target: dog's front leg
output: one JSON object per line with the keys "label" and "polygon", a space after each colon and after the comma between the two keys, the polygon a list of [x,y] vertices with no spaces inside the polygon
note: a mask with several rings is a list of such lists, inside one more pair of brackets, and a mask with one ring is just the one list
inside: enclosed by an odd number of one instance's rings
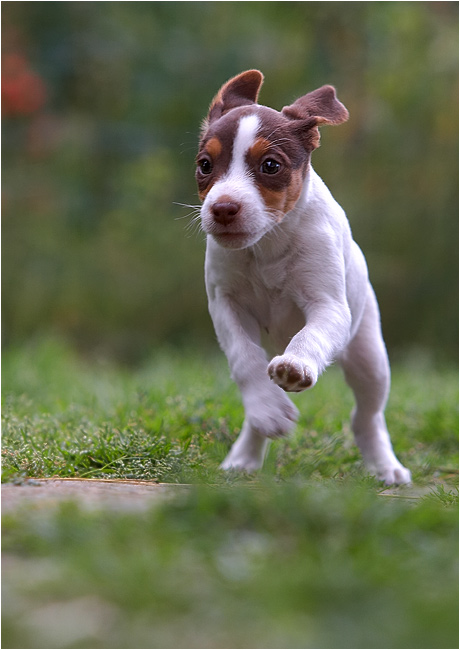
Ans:
{"label": "dog's front leg", "polygon": [[322,371],[333,362],[349,340],[351,323],[351,315],[347,304],[345,300],[335,302],[331,300],[325,300],[320,302],[316,302],[306,310],[306,325],[293,337],[285,350],[284,354],[274,357],[267,368],[270,379],[284,390],[290,392],[299,392],[313,387]]}
{"label": "dog's front leg", "polygon": [[265,353],[260,344],[260,331],[257,321],[229,297],[216,295],[209,302],[209,308],[219,342],[227,357],[231,371],[232,377],[240,389],[245,410],[245,418],[241,433],[222,465],[224,469],[236,468],[251,471],[258,469],[262,466],[269,438],[275,438],[287,435],[293,428],[298,416],[298,410],[281,389],[269,380],[266,370],[267,360]]}

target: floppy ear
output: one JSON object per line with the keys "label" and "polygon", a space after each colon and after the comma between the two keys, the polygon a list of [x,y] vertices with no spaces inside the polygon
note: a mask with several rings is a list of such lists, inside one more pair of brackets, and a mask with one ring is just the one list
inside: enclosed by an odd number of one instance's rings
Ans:
{"label": "floppy ear", "polygon": [[349,115],[348,111],[345,107],[337,98],[335,88],[329,85],[325,85],[318,89],[307,94],[295,101],[292,105],[284,107],[281,112],[286,117],[292,120],[299,121],[299,126],[305,133],[309,132],[308,138],[310,145],[313,149],[319,146],[319,131],[317,127],[324,124],[333,125],[340,124],[348,120]]}
{"label": "floppy ear", "polygon": [[206,122],[209,123],[220,117],[233,108],[252,104],[257,102],[258,94],[264,78],[263,74],[257,70],[249,70],[234,77],[223,85],[213,100],[210,107]]}

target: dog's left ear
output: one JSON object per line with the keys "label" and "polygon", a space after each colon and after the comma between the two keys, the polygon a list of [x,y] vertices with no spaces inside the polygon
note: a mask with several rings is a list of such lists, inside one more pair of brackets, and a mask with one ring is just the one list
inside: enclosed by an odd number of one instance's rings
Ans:
{"label": "dog's left ear", "polygon": [[208,124],[217,119],[230,110],[237,107],[252,104],[257,102],[259,91],[264,79],[263,74],[258,70],[249,70],[234,77],[223,85],[212,102],[206,120]]}
{"label": "dog's left ear", "polygon": [[345,107],[337,98],[335,88],[329,85],[325,85],[318,89],[307,94],[295,101],[292,105],[284,107],[281,112],[286,117],[292,120],[299,121],[299,127],[309,135],[308,139],[311,147],[313,149],[319,146],[319,131],[317,127],[323,125],[337,125],[347,121],[349,115],[348,111]]}

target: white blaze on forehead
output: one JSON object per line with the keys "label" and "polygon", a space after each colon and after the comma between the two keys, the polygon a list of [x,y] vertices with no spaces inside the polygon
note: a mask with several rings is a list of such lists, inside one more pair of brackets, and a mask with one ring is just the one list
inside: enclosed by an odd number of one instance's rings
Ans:
{"label": "white blaze on forehead", "polygon": [[233,156],[229,171],[229,174],[236,173],[236,174],[245,172],[245,160],[246,154],[250,147],[254,144],[260,123],[258,116],[254,114],[242,117],[239,123],[234,142],[233,149]]}
{"label": "white blaze on forehead", "polygon": [[246,161],[246,157],[249,150],[255,143],[260,125],[259,117],[255,114],[242,116],[239,121],[233,143],[232,157],[228,168],[223,176],[217,180],[206,195],[201,211],[201,217],[204,231],[209,235],[216,236],[219,244],[219,236],[227,229],[216,222],[213,206],[220,201],[231,201],[237,203],[240,209],[235,226],[229,224],[229,235],[234,227],[234,233],[238,233],[240,237],[234,245],[228,244],[229,248],[244,248],[254,244],[273,226],[273,219],[268,215],[261,195],[257,188],[254,177],[250,174]]}
{"label": "white blaze on forehead", "polygon": [[246,161],[247,152],[255,143],[260,123],[259,117],[255,114],[242,116],[238,123],[233,143],[232,158],[225,174],[212,186],[203,203],[202,214],[212,222],[213,218],[211,206],[223,197],[227,200],[229,196],[234,201],[241,204],[243,208],[242,213],[248,210],[250,204],[252,213],[251,222],[257,221],[255,213],[263,214],[264,205],[254,183],[254,179],[249,173]]}

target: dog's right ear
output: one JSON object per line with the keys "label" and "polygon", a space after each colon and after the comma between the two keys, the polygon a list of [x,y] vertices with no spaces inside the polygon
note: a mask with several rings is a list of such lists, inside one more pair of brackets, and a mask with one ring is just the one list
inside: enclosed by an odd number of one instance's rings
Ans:
{"label": "dog's right ear", "polygon": [[347,121],[349,115],[348,111],[345,107],[337,98],[335,88],[329,85],[326,85],[318,89],[307,94],[295,101],[292,105],[284,107],[281,111],[283,115],[297,124],[300,131],[303,135],[306,145],[310,150],[319,147],[320,137],[318,126],[325,125],[337,125]]}
{"label": "dog's right ear", "polygon": [[281,112],[290,119],[297,120],[302,120],[311,119],[317,125],[328,124],[335,125],[340,124],[348,120],[349,115],[348,111],[345,107],[337,98],[335,88],[329,85],[325,85],[318,89],[307,94],[295,101],[292,105],[284,107]]}
{"label": "dog's right ear", "polygon": [[206,126],[223,115],[230,110],[237,107],[252,104],[257,102],[258,95],[264,79],[263,74],[259,71],[254,69],[242,73],[234,77],[223,85],[213,100],[210,107],[208,115],[205,121]]}

